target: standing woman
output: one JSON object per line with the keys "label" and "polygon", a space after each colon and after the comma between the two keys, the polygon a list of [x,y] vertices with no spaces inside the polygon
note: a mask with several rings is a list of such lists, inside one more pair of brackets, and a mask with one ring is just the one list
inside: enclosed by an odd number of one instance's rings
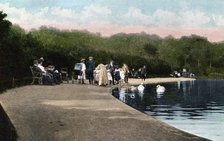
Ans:
{"label": "standing woman", "polygon": [[129,71],[128,66],[125,64],[123,64],[122,69],[124,73],[124,82],[127,83],[128,83],[128,79]]}
{"label": "standing woman", "polygon": [[112,77],[112,82],[114,86],[115,82],[115,75],[114,72],[115,74],[115,69],[114,62],[115,61],[111,60],[108,68]]}
{"label": "standing woman", "polygon": [[100,64],[97,66],[97,70],[99,70],[99,85],[102,86],[106,86],[108,82],[107,74],[107,70],[105,65],[104,64]]}

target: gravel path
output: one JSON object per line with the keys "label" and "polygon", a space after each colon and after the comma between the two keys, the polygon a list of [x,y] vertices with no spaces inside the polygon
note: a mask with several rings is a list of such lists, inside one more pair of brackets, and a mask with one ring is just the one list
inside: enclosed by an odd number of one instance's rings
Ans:
{"label": "gravel path", "polygon": [[[168,141],[179,140],[183,141],[206,140],[181,131],[142,113],[122,103],[111,95],[111,87],[103,87],[90,85],[68,84],[60,84],[62,85],[49,86],[31,85],[9,90],[3,94],[0,95],[0,102],[16,129],[19,141]],[[130,82],[134,83],[140,80],[130,80]]]}

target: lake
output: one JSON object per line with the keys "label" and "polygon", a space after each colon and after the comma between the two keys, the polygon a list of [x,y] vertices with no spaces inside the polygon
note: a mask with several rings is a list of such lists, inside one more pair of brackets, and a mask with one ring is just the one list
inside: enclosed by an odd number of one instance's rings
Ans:
{"label": "lake", "polygon": [[169,83],[159,83],[167,89],[164,93],[156,94],[156,88],[157,84],[150,84],[144,85],[145,89],[143,93],[139,93],[138,91],[131,91],[126,89],[122,89],[119,91],[115,89],[113,92],[113,95],[125,103],[136,109],[156,118],[177,128],[190,133],[216,141],[224,141],[224,79],[199,79],[192,81],[175,82]]}

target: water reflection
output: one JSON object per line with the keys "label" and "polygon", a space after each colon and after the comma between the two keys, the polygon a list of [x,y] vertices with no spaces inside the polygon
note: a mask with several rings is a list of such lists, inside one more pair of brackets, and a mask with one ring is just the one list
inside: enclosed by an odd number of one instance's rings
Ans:
{"label": "water reflection", "polygon": [[[204,80],[200,79],[202,80],[170,83],[166,83],[162,85],[165,86],[166,90],[163,94],[156,94],[156,84],[145,85],[145,89],[142,95],[138,91],[133,92],[120,90],[120,94],[123,95],[121,98],[123,102],[137,109],[165,122],[185,131],[214,140],[220,141],[224,139],[224,97],[223,86],[224,80],[220,80],[210,79]],[[119,95],[119,91],[117,91],[117,95]],[[134,97],[130,98],[132,94]]]}

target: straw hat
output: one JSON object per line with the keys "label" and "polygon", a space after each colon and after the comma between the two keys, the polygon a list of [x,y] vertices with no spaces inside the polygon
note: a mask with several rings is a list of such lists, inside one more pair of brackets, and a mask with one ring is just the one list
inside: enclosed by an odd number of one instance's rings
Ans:
{"label": "straw hat", "polygon": [[82,57],[81,62],[85,61],[84,57],[83,59]]}
{"label": "straw hat", "polygon": [[44,58],[42,57],[41,56],[39,60],[44,61]]}

